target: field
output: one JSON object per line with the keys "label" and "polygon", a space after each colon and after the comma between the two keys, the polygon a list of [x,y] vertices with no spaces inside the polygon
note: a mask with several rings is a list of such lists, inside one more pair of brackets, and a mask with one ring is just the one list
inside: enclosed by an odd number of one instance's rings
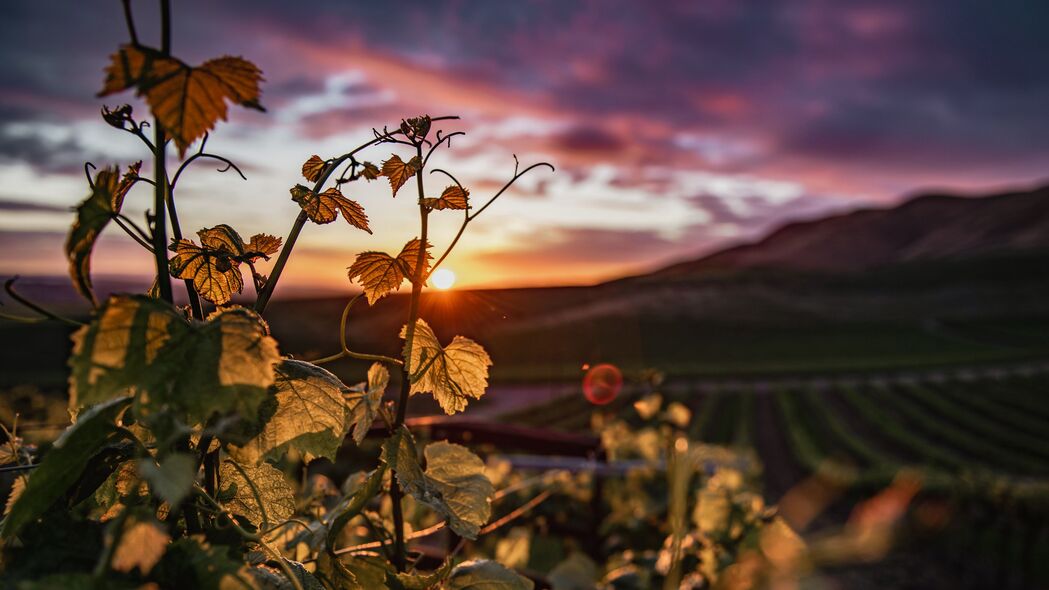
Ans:
{"label": "field", "polygon": [[[766,381],[715,388],[700,383],[666,390],[693,410],[689,434],[704,441],[755,450],[765,467],[765,492],[768,500],[784,502],[780,509],[788,510],[787,495],[815,477],[834,490],[834,498],[804,532],[811,535],[840,526],[857,503],[888,487],[903,469],[922,474],[922,490],[911,509],[918,522],[901,541],[911,552],[926,557],[921,568],[946,568],[946,576],[970,587],[1039,588],[1049,584],[1049,567],[1042,558],[1049,549],[1049,455],[1044,436],[1049,429],[1049,376],[1029,371],[1025,375],[920,381],[913,377],[842,383],[815,380],[780,386]],[[571,430],[587,429],[588,403],[578,395],[506,416],[506,420]],[[612,410],[625,409],[635,397],[626,394],[611,405]]]}

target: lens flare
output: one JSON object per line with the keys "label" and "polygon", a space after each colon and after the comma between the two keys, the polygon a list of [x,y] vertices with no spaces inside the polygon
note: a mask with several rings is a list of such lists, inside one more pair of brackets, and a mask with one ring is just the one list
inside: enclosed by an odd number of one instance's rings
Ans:
{"label": "lens flare", "polygon": [[441,290],[446,290],[451,288],[454,284],[456,280],[455,273],[449,269],[445,268],[440,268],[433,272],[430,279],[435,288]]}
{"label": "lens flare", "polygon": [[617,395],[622,387],[623,379],[621,371],[615,366],[610,364],[601,364],[591,367],[584,378],[583,385],[584,394],[591,403],[597,405],[604,405],[610,403]]}

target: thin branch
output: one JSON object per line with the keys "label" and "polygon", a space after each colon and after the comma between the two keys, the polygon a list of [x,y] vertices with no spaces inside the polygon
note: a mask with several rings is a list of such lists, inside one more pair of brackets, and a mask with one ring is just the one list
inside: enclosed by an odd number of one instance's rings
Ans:
{"label": "thin branch", "polygon": [[346,329],[349,311],[358,299],[363,296],[363,292],[350,299],[343,311],[340,322],[340,345],[342,350],[334,355],[311,361],[307,361],[316,364],[321,364],[347,357],[386,363],[396,365],[404,365],[402,360],[382,355],[352,352],[348,347],[346,336]]}
{"label": "thin branch", "polygon": [[142,247],[151,253],[155,252],[154,251],[148,240],[145,240],[136,233],[136,231],[129,227],[121,217],[122,216],[114,216],[113,218],[114,222]]}
{"label": "thin branch", "polygon": [[465,136],[466,133],[462,131],[458,131],[442,136],[439,129],[436,136],[438,140],[431,146],[423,160],[423,167],[425,168],[426,164],[431,156],[442,143],[448,143],[448,146],[451,147],[450,141],[452,137],[459,136]]}
{"label": "thin branch", "polygon": [[83,323],[75,320],[58,315],[40,306],[16,292],[13,285],[20,277],[16,275],[5,282],[4,288],[10,297],[23,305],[47,318],[65,323],[69,325],[80,327],[84,325]]}
{"label": "thin branch", "polygon": [[205,134],[198,149],[198,151],[182,162],[172,179],[170,184],[173,191],[182,173],[191,163],[200,158],[207,158],[217,160],[227,165],[223,168],[217,169],[217,172],[223,173],[233,169],[242,179],[248,180],[239,167],[228,158],[215,154],[203,151],[210,135]]}
{"label": "thin branch", "polygon": [[132,228],[134,229],[138,236],[147,241],[152,241],[152,236],[146,232],[132,220],[123,214],[118,212],[115,215],[115,220],[120,220],[128,224]]}
{"label": "thin branch", "polygon": [[536,168],[546,166],[553,172],[557,171],[553,165],[546,162],[541,162],[532,165],[517,173],[515,168],[515,175],[482,207],[470,216],[471,220],[478,216],[500,196],[515,183],[518,179],[522,177],[530,171]]}
{"label": "thin branch", "polygon": [[132,45],[139,45],[139,43],[130,4],[131,0],[122,0],[124,16]]}
{"label": "thin branch", "polygon": [[552,493],[550,490],[545,490],[539,494],[528,502],[514,510],[498,520],[489,524],[480,530],[478,535],[487,534],[497,529],[522,516],[533,509],[544,501],[549,498]]}
{"label": "thin branch", "polygon": [[84,167],[84,171],[89,187],[93,192],[94,188],[94,182],[91,176],[91,171],[98,169],[93,163],[89,162],[85,162]]}

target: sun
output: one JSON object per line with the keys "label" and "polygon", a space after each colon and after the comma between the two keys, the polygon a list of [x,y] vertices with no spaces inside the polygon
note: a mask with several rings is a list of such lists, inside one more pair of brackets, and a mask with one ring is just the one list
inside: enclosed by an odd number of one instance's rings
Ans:
{"label": "sun", "polygon": [[446,290],[451,288],[454,284],[456,280],[456,275],[452,270],[445,268],[440,268],[433,272],[430,278],[435,288],[441,290]]}

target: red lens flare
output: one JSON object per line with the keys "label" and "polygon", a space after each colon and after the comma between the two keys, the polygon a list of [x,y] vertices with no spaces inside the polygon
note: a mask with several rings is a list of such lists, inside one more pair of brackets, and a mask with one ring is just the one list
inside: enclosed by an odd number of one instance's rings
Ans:
{"label": "red lens flare", "polygon": [[584,395],[593,405],[605,405],[614,400],[622,387],[623,379],[621,371],[615,366],[610,364],[601,364],[591,367],[584,378],[583,385]]}

